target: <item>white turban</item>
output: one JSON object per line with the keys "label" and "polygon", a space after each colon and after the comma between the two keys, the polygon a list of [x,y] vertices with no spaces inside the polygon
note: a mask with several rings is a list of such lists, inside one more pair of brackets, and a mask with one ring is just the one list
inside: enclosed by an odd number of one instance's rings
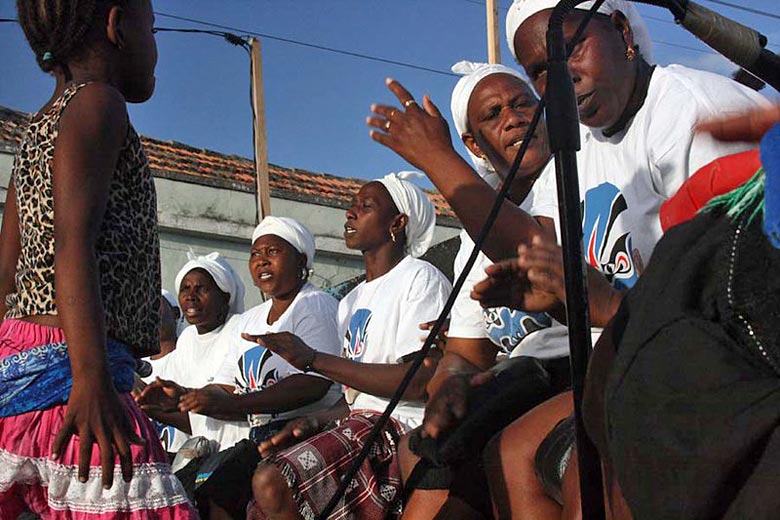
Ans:
{"label": "white turban", "polygon": [[422,256],[428,249],[433,241],[436,217],[434,206],[426,194],[417,186],[406,180],[410,178],[424,178],[424,175],[418,172],[401,172],[397,174],[391,173],[382,178],[376,180],[385,186],[400,213],[408,216],[408,222],[406,228],[406,248],[408,253],[415,258]]}
{"label": "white turban", "polygon": [[306,267],[310,270],[313,266],[313,261],[315,253],[315,239],[309,230],[301,223],[291,218],[282,217],[266,216],[255,229],[252,235],[252,243],[262,236],[269,235],[275,235],[285,240],[298,252],[305,255],[307,259]]}
{"label": "white turban", "polygon": [[202,269],[209,273],[220,290],[230,295],[229,303],[230,312],[236,314],[244,312],[244,295],[245,289],[242,281],[234,271],[230,265],[219,252],[213,252],[203,256],[199,256],[190,251],[187,255],[189,260],[180,270],[175,279],[175,285],[177,294],[179,293],[183,278],[191,271],[198,268]]}
{"label": "white turban", "polygon": [[161,292],[162,296],[165,298],[169,305],[173,308],[179,308],[179,306],[178,299],[170,292],[165,289],[162,289]]}
{"label": "white turban", "polygon": [[[452,72],[462,75],[453,90],[451,98],[451,111],[456,130],[461,137],[468,131],[468,104],[471,96],[478,83],[484,78],[493,74],[505,74],[521,79],[525,84],[525,79],[519,71],[500,64],[477,63],[469,61],[460,61],[451,67]],[[477,156],[466,148],[478,174],[494,188],[501,182],[489,160]]]}
{"label": "white turban", "polygon": [[[642,18],[634,6],[626,0],[605,0],[596,12],[609,16],[615,11],[620,11],[625,15],[631,27],[635,44],[639,45],[639,52],[648,63],[653,63],[652,48],[652,42],[646,26]],[[516,32],[523,22],[538,12],[556,7],[558,0],[514,0],[508,11],[506,21],[506,35],[509,47],[516,60],[517,58],[514,47],[514,40]],[[588,10],[595,3],[589,1],[578,5],[575,9]]]}

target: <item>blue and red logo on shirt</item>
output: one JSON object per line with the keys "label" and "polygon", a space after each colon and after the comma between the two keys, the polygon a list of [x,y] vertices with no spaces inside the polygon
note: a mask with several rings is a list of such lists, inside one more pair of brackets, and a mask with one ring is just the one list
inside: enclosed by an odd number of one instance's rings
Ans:
{"label": "blue and red logo on shirt", "polygon": [[351,318],[348,329],[346,333],[346,339],[344,357],[359,361],[361,360],[366,348],[368,337],[368,328],[373,312],[369,309],[357,309]]}
{"label": "blue and red logo on shirt", "polygon": [[630,232],[615,232],[615,225],[621,215],[629,209],[625,198],[618,188],[610,183],[604,183],[587,191],[583,205],[583,244],[585,257],[588,263],[602,272],[615,288],[631,288],[637,280],[638,274],[631,254],[632,244]]}

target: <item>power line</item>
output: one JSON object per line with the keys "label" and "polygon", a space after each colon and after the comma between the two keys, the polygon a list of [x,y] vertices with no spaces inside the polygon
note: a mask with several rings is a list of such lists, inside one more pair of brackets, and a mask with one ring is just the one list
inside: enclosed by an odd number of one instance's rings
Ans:
{"label": "power line", "polygon": [[176,15],[169,14],[156,11],[156,15],[182,21],[208,26],[220,28],[244,34],[316,49],[343,55],[365,59],[372,61],[404,67],[452,77],[457,77],[459,76],[451,72],[395,60],[373,56],[355,52],[325,46],[277,36],[233,27]]}
{"label": "power line", "polygon": [[769,12],[753,8],[743,6],[735,4],[721,0],[705,0],[705,1],[739,10],[747,12],[758,15],[780,20],[780,14],[771,13]]}

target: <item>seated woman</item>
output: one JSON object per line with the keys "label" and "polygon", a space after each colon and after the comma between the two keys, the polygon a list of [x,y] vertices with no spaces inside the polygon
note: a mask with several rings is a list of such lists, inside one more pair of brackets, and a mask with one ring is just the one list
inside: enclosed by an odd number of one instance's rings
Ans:
{"label": "seated woman", "polygon": [[[533,406],[570,385],[567,332],[565,327],[544,313],[529,313],[505,307],[483,309],[469,296],[473,286],[484,278],[484,269],[492,263],[484,253],[480,253],[453,305],[445,353],[428,387],[429,400],[426,405],[427,423],[444,440],[451,432],[466,436],[454,414],[459,398],[471,389],[470,380],[476,373],[493,366],[498,352],[513,356],[533,356],[544,368],[539,368],[540,378],[525,377],[529,399],[500,414],[483,418],[478,431],[463,441],[468,449],[457,455],[458,463],[448,460],[445,467],[442,460],[417,466],[419,459],[402,444],[400,462],[405,485],[415,487],[414,491],[407,489],[408,501],[404,508],[404,516],[411,518],[433,517],[443,505],[447,514],[462,514],[465,509],[480,511],[487,516],[491,515],[487,481],[480,463],[482,449],[491,436]],[[478,174],[496,189],[506,176],[520,144],[526,139],[530,139],[530,146],[508,193],[511,202],[526,210],[531,206],[527,196],[535,180],[549,161],[550,154],[543,124],[530,138],[525,135],[537,105],[537,98],[518,71],[499,64],[481,64],[464,61],[453,66],[453,72],[464,74],[453,90],[451,103],[452,119]],[[475,243],[464,229],[460,235],[461,245],[455,260],[454,270],[456,277],[461,273]],[[411,449],[430,458],[431,442],[422,441],[416,433],[411,436]],[[483,150],[490,150],[490,156],[500,156],[495,169]],[[414,482],[407,480],[411,471],[415,471]],[[502,398],[497,392],[489,398]],[[549,375],[549,384],[543,379]]]}
{"label": "seated woman", "polygon": [[[437,318],[452,288],[449,282],[434,266],[417,258],[426,252],[433,239],[435,216],[433,205],[423,191],[405,180],[407,176],[390,174],[361,188],[347,212],[344,236],[347,247],[362,251],[367,278],[341,300],[338,313],[343,357],[319,352],[293,334],[285,333],[245,336],[279,355],[300,370],[316,372],[346,386],[351,412],[330,426],[321,415],[312,420],[295,422],[260,448],[266,453],[270,447],[280,449],[294,442],[298,443],[263,460],[256,470],[253,482],[255,504],[250,506],[252,515],[269,518],[311,518],[319,514],[333,495],[353,458],[362,448],[366,436],[381,415],[406,372],[420,344],[418,323]],[[425,367],[416,374],[402,400],[395,409],[377,445],[361,468],[346,496],[337,507],[343,518],[381,518],[397,516],[400,511],[401,485],[396,450],[400,435],[422,423],[425,388],[434,367]],[[328,425],[324,431],[308,439],[302,438]],[[313,421],[319,428],[309,428]]]}
{"label": "seated woman", "polygon": [[230,351],[232,342],[238,340],[239,334],[237,330],[238,316],[244,309],[244,285],[227,262],[217,251],[204,256],[198,256],[188,252],[189,260],[176,275],[175,283],[181,308],[186,319],[191,325],[185,329],[177,341],[177,348],[167,356],[157,380],[148,385],[136,399],[144,411],[159,422],[170,425],[185,433],[215,441],[219,447],[227,448],[248,436],[249,428],[245,420],[237,421],[225,421],[194,413],[181,412],[178,408],[178,394],[185,388],[197,388],[210,384]]}
{"label": "seated woman", "polygon": [[197,477],[199,503],[209,500],[210,518],[243,518],[251,493],[251,480],[254,469],[260,459],[257,445],[279,431],[289,420],[329,409],[341,398],[341,388],[325,377],[314,373],[305,374],[263,347],[242,339],[239,333],[262,334],[286,331],[295,334],[319,352],[339,355],[337,316],[338,302],[331,296],[315,288],[308,280],[315,254],[315,238],[305,226],[291,218],[268,216],[253,231],[249,270],[255,284],[269,299],[239,316],[225,361],[216,373],[212,384],[198,389],[180,389],[170,398],[180,411],[231,421],[249,420],[249,438],[234,447],[229,455],[221,454],[205,461]]}

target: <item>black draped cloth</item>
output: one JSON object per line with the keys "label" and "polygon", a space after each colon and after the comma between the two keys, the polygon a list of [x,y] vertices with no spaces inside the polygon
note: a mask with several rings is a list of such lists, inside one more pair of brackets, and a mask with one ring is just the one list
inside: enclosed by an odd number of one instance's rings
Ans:
{"label": "black draped cloth", "polygon": [[625,297],[619,316],[623,321],[614,331],[617,352],[604,395],[608,457],[635,520],[696,519],[780,519],[780,311],[780,252],[772,247],[761,230],[761,214],[749,224],[745,216],[735,221],[723,215],[706,213],[669,231],[656,247],[652,261],[634,289]]}

